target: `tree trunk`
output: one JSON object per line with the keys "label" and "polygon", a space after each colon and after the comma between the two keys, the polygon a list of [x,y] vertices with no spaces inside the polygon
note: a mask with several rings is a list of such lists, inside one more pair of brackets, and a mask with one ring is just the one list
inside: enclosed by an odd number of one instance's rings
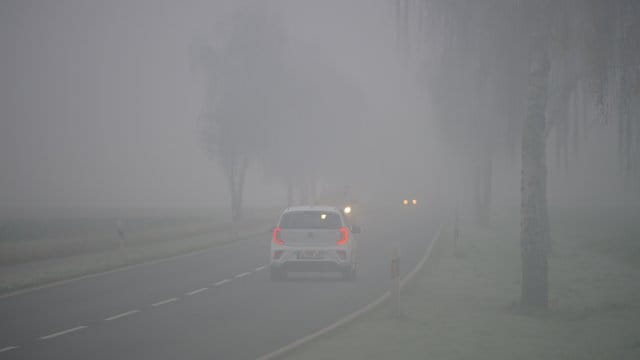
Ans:
{"label": "tree trunk", "polygon": [[243,196],[244,184],[246,176],[246,172],[249,162],[248,156],[241,156],[239,157],[232,157],[227,159],[225,169],[227,173],[227,178],[230,192],[231,208],[231,219],[234,224],[240,221],[243,217]]}
{"label": "tree trunk", "polygon": [[491,216],[492,198],[492,177],[493,173],[492,160],[490,154],[485,160],[484,170],[483,173],[484,183],[483,196],[484,194],[483,202],[483,206],[485,211],[483,217],[484,222],[488,225],[490,221]]}
{"label": "tree trunk", "polygon": [[310,178],[308,181],[309,192],[309,196],[311,204],[316,205],[318,204],[318,198],[316,189],[317,185],[315,178]]}
{"label": "tree trunk", "polygon": [[299,200],[301,205],[305,205],[309,203],[309,199],[308,184],[306,180],[306,178],[302,177],[304,178],[301,178],[299,186],[300,186],[300,196]]}
{"label": "tree trunk", "polygon": [[547,89],[550,64],[546,44],[546,40],[539,29],[533,34],[530,72],[526,115],[522,138],[521,211],[521,239],[522,275],[521,304],[526,307],[543,308],[548,308],[548,267],[547,260],[550,239],[546,193],[546,180],[547,176],[546,161],[546,123],[545,114],[547,103]]}
{"label": "tree trunk", "polygon": [[242,218],[242,203],[241,194],[240,190],[236,187],[234,187],[233,191],[232,189],[231,200],[232,218],[232,222],[235,223],[239,222]]}
{"label": "tree trunk", "polygon": [[487,226],[490,221],[491,204],[492,196],[492,160],[490,154],[482,154],[479,158],[475,168],[474,185],[474,201],[475,219],[478,224]]}
{"label": "tree trunk", "polygon": [[293,185],[290,181],[287,185],[287,207],[291,207],[293,204]]}

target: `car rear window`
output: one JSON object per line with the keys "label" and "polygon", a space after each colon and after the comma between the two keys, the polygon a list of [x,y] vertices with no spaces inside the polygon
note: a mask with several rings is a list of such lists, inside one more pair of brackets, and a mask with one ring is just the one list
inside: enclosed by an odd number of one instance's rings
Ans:
{"label": "car rear window", "polygon": [[342,223],[339,215],[333,212],[311,211],[301,211],[297,212],[290,212],[283,214],[280,223],[280,227],[284,229],[337,229],[341,227]]}

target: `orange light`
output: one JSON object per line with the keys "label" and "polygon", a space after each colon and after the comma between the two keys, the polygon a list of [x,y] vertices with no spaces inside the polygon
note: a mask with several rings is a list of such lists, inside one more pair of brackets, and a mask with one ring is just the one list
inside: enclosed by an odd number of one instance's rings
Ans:
{"label": "orange light", "polygon": [[342,227],[340,228],[339,229],[340,235],[340,239],[335,243],[338,245],[346,245],[348,242],[348,238],[349,238],[348,234],[348,230],[346,227]]}
{"label": "orange light", "polygon": [[408,205],[409,201],[406,199],[403,200],[403,205]]}
{"label": "orange light", "polygon": [[417,200],[415,199],[413,199],[412,202],[413,205],[417,205]]}
{"label": "orange light", "polygon": [[284,245],[284,241],[280,238],[281,228],[277,227],[273,229],[273,235],[272,240],[274,244],[283,245]]}

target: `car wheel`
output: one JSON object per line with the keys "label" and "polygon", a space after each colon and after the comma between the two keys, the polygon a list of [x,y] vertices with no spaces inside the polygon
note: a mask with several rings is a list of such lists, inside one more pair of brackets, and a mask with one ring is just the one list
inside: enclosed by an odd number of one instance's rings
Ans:
{"label": "car wheel", "polygon": [[356,277],[356,269],[355,265],[350,267],[349,268],[349,269],[343,271],[342,274],[343,279],[347,281],[354,281]]}

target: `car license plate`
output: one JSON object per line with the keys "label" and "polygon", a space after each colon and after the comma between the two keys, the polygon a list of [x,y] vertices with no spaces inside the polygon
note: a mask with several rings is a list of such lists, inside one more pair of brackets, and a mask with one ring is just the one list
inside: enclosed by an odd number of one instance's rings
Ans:
{"label": "car license plate", "polygon": [[322,250],[303,250],[298,252],[298,258],[301,259],[320,259],[324,258],[324,251]]}

